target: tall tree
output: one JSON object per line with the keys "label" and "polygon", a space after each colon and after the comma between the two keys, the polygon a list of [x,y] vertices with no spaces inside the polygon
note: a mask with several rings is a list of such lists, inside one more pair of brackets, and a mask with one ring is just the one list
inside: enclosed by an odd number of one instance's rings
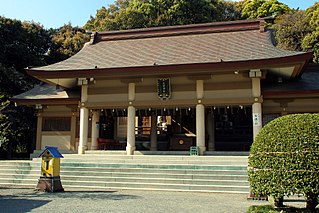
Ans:
{"label": "tall tree", "polygon": [[8,19],[0,16],[0,62],[7,67],[14,66],[18,71],[22,71],[27,66],[37,66],[45,64],[45,59],[44,55],[48,48],[50,41],[49,33],[43,28],[40,24],[32,22],[23,22],[16,20]]}
{"label": "tall tree", "polygon": [[302,44],[303,50],[308,51],[313,51],[314,55],[313,60],[315,63],[319,63],[319,2],[316,2],[315,4],[306,10],[306,15],[305,22],[309,23],[311,30],[304,38],[302,42]]}
{"label": "tall tree", "polygon": [[129,29],[159,26],[167,26],[185,24],[203,23],[205,22],[233,20],[238,19],[240,13],[237,9],[237,3],[227,2],[220,0],[176,0],[172,1],[168,0],[117,0],[115,4],[111,5],[106,10],[105,6],[98,10],[95,17],[91,17],[84,27],[86,29],[92,31],[117,30],[122,29]]}
{"label": "tall tree", "polygon": [[24,68],[31,66],[39,66],[60,61],[66,59],[80,50],[85,42],[88,41],[89,37],[84,30],[76,27],[72,27],[71,24],[65,25],[58,29],[52,29],[48,30],[44,29],[42,25],[32,22],[23,22],[6,18],[0,16],[0,109],[0,151],[7,151],[9,159],[14,151],[31,151],[31,145],[35,135],[34,122],[34,109],[23,106],[16,106],[9,101],[11,97],[28,90],[38,81],[25,74]]}
{"label": "tall tree", "polygon": [[34,113],[31,108],[23,107],[15,107],[13,103],[10,103],[9,98],[15,95],[30,89],[36,81],[29,76],[25,75],[24,68],[28,66],[37,66],[45,64],[45,54],[48,48],[50,39],[49,33],[39,24],[32,22],[23,22],[16,20],[8,19],[4,17],[0,17],[0,95],[0,150],[4,150],[8,151],[8,157],[11,157],[12,150],[24,150],[28,148],[27,145],[32,143],[32,138],[34,134],[34,127],[31,121],[34,117]]}
{"label": "tall tree", "polygon": [[277,0],[246,0],[243,2],[242,17],[244,19],[251,19],[265,17],[277,15],[280,15],[286,13],[290,11],[290,9],[287,5],[282,3]]}
{"label": "tall tree", "polygon": [[284,49],[302,51],[312,51],[314,56],[312,61],[319,64],[319,1],[312,6],[306,10],[293,10],[289,13],[282,15],[277,18],[274,26],[276,38],[278,44],[277,46]]}
{"label": "tall tree", "polygon": [[305,20],[306,14],[307,13],[303,10],[297,10],[278,17],[275,22],[274,26],[273,26],[275,30],[275,35],[277,43],[277,47],[288,50],[303,51],[302,44],[302,42],[304,38],[311,30],[309,24],[310,23]]}
{"label": "tall tree", "polygon": [[89,39],[90,35],[86,34],[85,30],[81,28],[77,27],[72,27],[72,26],[69,22],[69,24],[63,26],[58,29],[50,29],[50,32],[51,38],[49,50],[47,54],[47,63],[49,64],[64,60],[68,58],[76,53],[81,50],[85,42],[89,41]]}

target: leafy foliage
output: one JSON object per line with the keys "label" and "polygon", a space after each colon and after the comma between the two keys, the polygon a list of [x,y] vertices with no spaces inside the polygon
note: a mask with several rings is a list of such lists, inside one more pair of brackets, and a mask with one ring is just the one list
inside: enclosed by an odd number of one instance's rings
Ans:
{"label": "leafy foliage", "polygon": [[288,12],[291,10],[290,9],[287,5],[282,3],[277,0],[245,0],[243,4],[242,15],[241,15],[243,19],[251,19],[265,17],[283,14]]}
{"label": "leafy foliage", "polygon": [[250,206],[247,212],[248,213],[274,213],[279,212],[281,211],[276,211],[271,205],[267,205],[265,206]]}
{"label": "leafy foliage", "polygon": [[172,1],[164,0],[117,0],[114,4],[110,5],[106,10],[105,6],[98,10],[95,17],[91,17],[84,27],[86,29],[92,31],[117,30],[149,27],[158,26],[165,26],[200,23],[216,21],[223,21],[239,19],[240,13],[238,10],[237,3],[227,2],[216,0],[206,1],[208,0],[176,0]]}
{"label": "leafy foliage", "polygon": [[295,10],[281,16],[277,19],[274,28],[276,32],[276,39],[278,44],[277,46],[284,49],[310,52],[313,52],[313,62],[319,63],[319,1],[305,11],[301,10]]}
{"label": "leafy foliage", "polygon": [[17,153],[25,153],[30,152],[33,144],[31,139],[34,137],[35,125],[34,109],[28,107],[22,106],[15,107],[5,96],[0,96],[1,105],[0,106],[0,130],[1,128],[0,135],[0,146],[2,150],[7,152],[7,157],[11,159],[12,149]]}
{"label": "leafy foliage", "polygon": [[34,131],[33,123],[29,121],[34,120],[34,110],[24,106],[19,107],[15,107],[13,103],[10,103],[9,98],[15,95],[30,89],[36,82],[35,80],[25,74],[24,68],[28,66],[35,66],[44,65],[46,57],[45,55],[49,46],[50,37],[48,32],[39,24],[32,22],[23,22],[0,17],[0,82],[1,80],[0,91],[0,151],[6,150],[8,154],[8,158],[10,158],[13,150],[25,151],[30,148]]}
{"label": "leafy foliage", "polygon": [[16,106],[9,101],[11,97],[18,94],[26,91],[33,87],[38,81],[27,75],[23,69],[29,66],[39,66],[44,65],[48,62],[53,63],[67,58],[74,54],[81,49],[84,43],[88,38],[83,29],[73,28],[70,24],[62,27],[56,30],[45,30],[40,24],[32,22],[23,22],[6,18],[0,16],[0,109],[0,153],[6,151],[9,159],[14,152],[30,152],[35,137],[35,118],[33,109],[25,106]]}
{"label": "leafy foliage", "polygon": [[270,205],[261,205],[259,206],[250,206],[248,210],[247,209],[247,213],[313,213],[313,211],[302,208],[292,207],[276,208]]}
{"label": "leafy foliage", "polygon": [[75,54],[82,49],[83,45],[88,41],[90,36],[86,33],[84,29],[77,27],[73,27],[70,23],[67,25],[62,26],[58,29],[51,29],[50,32],[51,38],[49,50],[47,56],[48,54],[47,63],[50,64],[55,63],[66,59]]}
{"label": "leafy foliage", "polygon": [[319,114],[298,114],[294,115],[289,115],[278,118],[272,121],[262,128],[262,129],[255,139],[250,151],[248,173],[252,190],[257,196],[270,195],[275,198],[279,198],[285,195],[298,194],[303,193],[309,201],[316,201],[319,191],[319,167],[318,163],[319,159]]}
{"label": "leafy foliage", "polygon": [[303,50],[302,45],[302,41],[306,35],[310,32],[311,32],[311,29],[308,22],[305,20],[306,12],[302,10],[299,10],[295,11],[291,11],[291,12],[284,15],[280,16],[277,18],[274,26],[277,43],[277,47],[280,48],[290,50],[294,50],[301,51]]}
{"label": "leafy foliage", "polygon": [[26,67],[31,65],[34,66],[45,65],[45,53],[46,53],[50,43],[50,39],[49,34],[42,26],[36,23],[32,22],[23,22],[16,20],[8,19],[0,16],[0,62],[7,67],[15,67],[16,70],[21,71]]}
{"label": "leafy foliage", "polygon": [[317,63],[319,63],[319,2],[317,2],[311,7],[306,10],[306,15],[305,22],[310,24],[311,31],[304,38],[302,42],[302,44],[303,50],[308,51],[312,51],[314,52],[314,56],[313,61]]}

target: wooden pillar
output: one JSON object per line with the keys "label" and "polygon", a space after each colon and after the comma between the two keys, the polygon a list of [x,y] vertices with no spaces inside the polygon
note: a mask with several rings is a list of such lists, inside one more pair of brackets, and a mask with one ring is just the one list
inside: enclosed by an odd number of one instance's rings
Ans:
{"label": "wooden pillar", "polygon": [[198,103],[196,106],[196,146],[200,147],[199,148],[200,155],[204,155],[205,150],[206,152],[205,139],[205,108],[203,104],[202,105],[202,100],[204,96],[204,80],[196,80],[196,92]]}
{"label": "wooden pillar", "polygon": [[206,150],[205,141],[205,109],[203,104],[197,104],[196,107],[196,144],[199,148],[200,155],[203,155]]}
{"label": "wooden pillar", "polygon": [[42,131],[43,121],[43,117],[41,112],[40,111],[37,115],[37,130],[36,135],[37,133],[36,138],[36,150],[41,150],[42,140]]}
{"label": "wooden pillar", "polygon": [[151,140],[150,151],[157,151],[157,116],[156,114],[152,114],[151,119]]}
{"label": "wooden pillar", "polygon": [[96,150],[98,149],[98,145],[97,140],[99,136],[99,125],[100,111],[98,110],[93,110],[92,113],[92,127],[91,132],[92,130],[91,135],[91,150]]}
{"label": "wooden pillar", "polygon": [[76,112],[72,112],[71,123],[71,134],[70,149],[73,151],[77,150],[76,149],[76,126],[77,118],[77,114]]}
{"label": "wooden pillar", "polygon": [[134,105],[133,107],[133,102],[135,99],[135,83],[128,83],[128,101],[129,101],[127,123],[127,144],[126,149],[127,155],[134,155],[134,152],[136,148],[135,143],[135,119],[136,113]]}
{"label": "wooden pillar", "polygon": [[88,80],[86,79],[82,79],[78,81],[81,83],[81,95],[80,122],[80,136],[78,150],[78,154],[84,154],[88,147],[87,148],[88,136],[88,124],[89,112],[88,108],[85,107],[85,102],[87,102],[88,98]]}
{"label": "wooden pillar", "polygon": [[206,123],[206,127],[209,139],[208,142],[208,150],[211,151],[215,151],[215,119],[214,114],[213,112],[209,112],[207,116]]}
{"label": "wooden pillar", "polygon": [[134,155],[134,152],[136,148],[135,145],[135,116],[136,112],[135,111],[135,107],[131,106],[129,106],[128,109],[127,127],[127,144],[126,149],[127,155]]}
{"label": "wooden pillar", "polygon": [[252,95],[254,99],[254,103],[252,104],[252,108],[253,128],[253,138],[255,138],[257,136],[260,131],[262,127],[262,118],[261,91],[260,79],[262,76],[262,72],[258,69],[256,70],[251,70],[249,74],[252,80]]}

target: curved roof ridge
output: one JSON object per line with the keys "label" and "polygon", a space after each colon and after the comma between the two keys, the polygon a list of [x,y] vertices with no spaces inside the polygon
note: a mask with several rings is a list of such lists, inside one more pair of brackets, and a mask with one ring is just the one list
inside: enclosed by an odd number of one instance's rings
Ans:
{"label": "curved roof ridge", "polygon": [[242,20],[222,22],[214,22],[197,24],[181,25],[170,26],[156,27],[144,28],[124,30],[108,31],[97,32],[93,32],[91,36],[91,44],[94,44],[98,42],[105,41],[131,39],[145,38],[158,37],[173,36],[193,34],[215,33],[224,32],[229,32],[249,30],[260,30],[260,32],[264,32],[264,19],[253,19],[251,20]]}
{"label": "curved roof ridge", "polygon": [[[238,21],[219,23],[213,23],[172,27],[164,27],[148,29],[127,30],[123,32],[119,31],[105,33],[108,40],[99,42],[96,40],[101,34],[93,34],[90,42],[85,44],[82,50],[73,56],[63,61],[46,66],[28,69],[27,72],[37,78],[45,78],[49,76],[57,78],[64,76],[71,76],[75,77],[96,75],[101,76],[106,76],[119,74],[125,72],[129,72],[129,75],[133,75],[140,70],[148,70],[148,75],[153,70],[158,70],[176,69],[205,66],[212,66],[216,69],[223,70],[232,66],[243,69],[253,66],[252,64],[258,64],[258,67],[267,69],[274,66],[274,62],[283,66],[294,66],[296,71],[293,73],[299,73],[304,63],[310,60],[312,54],[308,53],[291,51],[276,48],[272,38],[273,34],[269,30],[261,32],[263,20],[251,20],[249,21]],[[187,29],[187,32],[182,31],[172,32],[177,29]],[[115,36],[112,40],[109,36]]]}

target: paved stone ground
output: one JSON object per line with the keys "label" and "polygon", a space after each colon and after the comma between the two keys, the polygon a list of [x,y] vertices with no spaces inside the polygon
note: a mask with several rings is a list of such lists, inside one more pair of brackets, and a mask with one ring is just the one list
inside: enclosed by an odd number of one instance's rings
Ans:
{"label": "paved stone ground", "polygon": [[0,212],[56,212],[113,212],[120,213],[124,212],[137,213],[145,212],[160,213],[179,213],[185,213],[192,212],[199,213],[203,212],[222,213],[235,213],[246,212],[250,205],[264,205],[269,203],[265,201],[247,201],[247,194],[230,194],[208,193],[174,192],[150,191],[145,191],[125,190],[119,191],[97,190],[84,190],[66,189],[66,191],[61,193],[51,193],[37,192],[32,189],[0,188]]}

